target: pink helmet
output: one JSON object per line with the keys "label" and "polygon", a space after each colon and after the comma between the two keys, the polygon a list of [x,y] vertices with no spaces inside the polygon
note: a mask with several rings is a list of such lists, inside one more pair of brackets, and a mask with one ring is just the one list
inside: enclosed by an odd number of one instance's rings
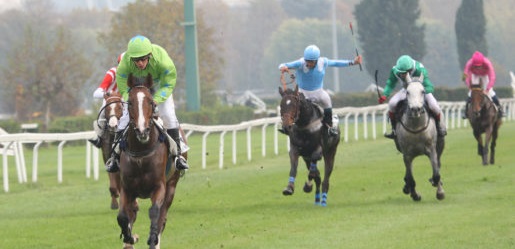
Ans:
{"label": "pink helmet", "polygon": [[472,57],[472,65],[477,66],[482,66],[484,63],[484,56],[481,52],[477,51],[475,51]]}
{"label": "pink helmet", "polygon": [[119,64],[125,53],[124,51],[123,53],[122,53],[119,55],[117,60],[118,64]]}

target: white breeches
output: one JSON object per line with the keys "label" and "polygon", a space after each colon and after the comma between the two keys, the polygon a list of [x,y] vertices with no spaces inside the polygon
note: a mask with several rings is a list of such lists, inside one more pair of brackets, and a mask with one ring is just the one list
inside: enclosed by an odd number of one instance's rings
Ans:
{"label": "white breeches", "polygon": [[[169,95],[171,96],[163,103],[156,105],[159,111],[159,115],[163,122],[163,127],[166,129],[175,129],[179,128],[179,123],[175,111],[175,107],[173,99],[173,95]],[[128,105],[124,105],[123,114],[120,120],[120,123],[118,127],[118,132],[126,128],[129,122],[129,118],[127,106]]]}
{"label": "white breeches", "polygon": [[[388,104],[389,108],[389,111],[394,112],[397,105],[399,101],[406,99],[406,93],[407,93],[406,89],[403,88],[397,92],[390,100]],[[425,96],[425,100],[427,103],[430,110],[435,114],[439,114],[441,113],[441,109],[438,104],[432,93],[426,93]]]}
{"label": "white breeches", "polygon": [[313,91],[302,90],[304,89],[299,89],[300,92],[303,93],[306,98],[318,104],[324,109],[328,108],[332,108],[332,103],[331,99],[329,95],[324,89],[321,88]]}

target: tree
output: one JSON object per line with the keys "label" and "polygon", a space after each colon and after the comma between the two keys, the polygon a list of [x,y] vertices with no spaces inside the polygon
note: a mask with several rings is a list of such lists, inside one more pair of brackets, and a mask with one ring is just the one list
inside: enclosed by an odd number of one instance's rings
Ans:
{"label": "tree", "polygon": [[399,56],[406,54],[410,55],[414,59],[421,60],[426,53],[426,46],[424,42],[424,35],[425,25],[416,23],[420,16],[419,1],[405,0],[377,1],[375,0],[364,0],[355,6],[354,14],[357,20],[357,33],[363,49],[362,53],[365,61],[366,69],[370,75],[374,75],[375,70],[379,70],[379,77],[381,82],[386,81],[389,71]]}
{"label": "tree", "polygon": [[[174,97],[176,104],[185,100],[183,99],[186,84],[184,76],[185,72],[184,44],[185,40],[184,29],[181,24],[184,20],[184,14],[182,1],[169,1],[165,0],[149,1],[145,1],[139,0],[126,6],[112,18],[110,29],[106,32],[99,35],[100,40],[107,48],[110,54],[118,54],[126,50],[127,44],[130,38],[139,34],[144,35],[149,38],[152,42],[161,46],[167,51],[174,62],[177,70],[178,75],[176,87],[174,91]],[[197,28],[201,100],[202,106],[213,106],[215,100],[212,94],[217,82],[221,77],[221,70],[224,60],[220,53],[223,49],[213,40],[213,31],[209,26],[205,24],[202,16],[197,14]]]}
{"label": "tree", "polygon": [[7,59],[7,65],[1,69],[6,80],[2,87],[8,95],[3,96],[16,105],[17,120],[24,121],[34,118],[34,114],[41,113],[44,118],[44,129],[48,128],[52,115],[69,115],[75,113],[80,106],[81,98],[79,91],[90,73],[90,64],[76,46],[76,43],[70,30],[65,27],[54,22],[56,15],[52,15],[51,1],[27,1],[28,5],[24,12],[20,11],[19,15],[29,20],[25,23],[24,35],[20,42],[12,47]]}
{"label": "tree", "polygon": [[461,4],[456,13],[455,29],[457,41],[458,58],[461,68],[464,68],[467,61],[473,53],[475,51],[480,51],[487,56],[488,53],[487,44],[485,36],[486,28],[486,21],[483,8],[483,0],[468,0],[464,1],[462,0]]}

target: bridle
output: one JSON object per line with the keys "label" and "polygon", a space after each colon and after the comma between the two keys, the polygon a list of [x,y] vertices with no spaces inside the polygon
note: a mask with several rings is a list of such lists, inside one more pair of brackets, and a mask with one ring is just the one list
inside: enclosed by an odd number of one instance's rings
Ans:
{"label": "bridle", "polygon": [[[155,112],[156,108],[156,106],[155,102],[151,99],[150,103],[152,108],[152,111],[148,118],[149,119],[149,123],[147,127],[146,128],[150,130],[150,129],[154,124],[153,116]],[[146,90],[148,93],[148,95],[151,95],[150,89],[145,86],[141,85],[138,85],[128,90],[130,91],[135,88],[142,89]],[[130,122],[133,126],[133,129],[136,130],[138,129],[136,123],[134,119],[134,117],[130,117],[130,119],[129,124]],[[128,103],[129,107],[132,105],[132,104],[129,99]],[[144,102],[146,99],[145,97]]]}
{"label": "bridle", "polygon": [[[100,117],[100,116],[103,112],[105,116],[105,110],[108,106],[112,104],[121,103],[122,105],[122,107],[125,103],[120,96],[111,96],[106,99],[106,103],[99,111],[97,115],[97,126],[99,129],[103,129],[102,128],[99,123]],[[108,116],[107,115],[106,120],[108,120],[113,117],[116,117],[116,114],[112,114]],[[110,101],[111,99],[115,99],[114,101]],[[106,128],[105,126],[104,128]]]}
{"label": "bridle", "polygon": [[[285,113],[281,113],[281,118],[284,124],[284,120],[291,120],[293,125],[294,122],[298,120],[300,111],[299,112],[300,106],[299,108],[300,102],[300,97],[298,91],[297,94],[286,94],[284,98],[289,98],[285,101],[291,100],[293,102],[290,104],[294,105],[294,108],[290,108],[290,110],[292,109],[294,110]],[[283,108],[280,109],[283,110]]]}

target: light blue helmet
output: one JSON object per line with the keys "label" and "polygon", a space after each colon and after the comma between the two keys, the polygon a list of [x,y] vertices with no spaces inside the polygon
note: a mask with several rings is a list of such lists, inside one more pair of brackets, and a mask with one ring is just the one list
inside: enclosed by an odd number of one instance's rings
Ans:
{"label": "light blue helmet", "polygon": [[306,47],[304,51],[304,59],[307,60],[318,60],[318,59],[320,56],[320,49],[315,45],[310,45]]}

